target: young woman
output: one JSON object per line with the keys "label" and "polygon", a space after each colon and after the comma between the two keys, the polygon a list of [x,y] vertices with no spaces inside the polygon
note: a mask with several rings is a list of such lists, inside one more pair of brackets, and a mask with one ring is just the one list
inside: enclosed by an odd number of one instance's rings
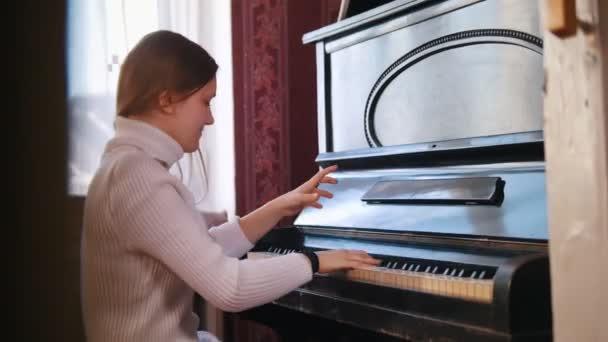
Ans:
{"label": "young woman", "polygon": [[262,260],[239,259],[284,216],[295,214],[308,205],[320,209],[319,196],[332,197],[331,193],[316,188],[319,183],[336,183],[329,175],[336,167],[329,167],[320,171],[300,187],[277,198],[249,214],[210,228],[202,215],[196,210],[192,194],[181,181],[169,173],[168,169],[186,153],[197,151],[203,129],[214,122],[209,106],[216,92],[216,63],[203,48],[178,34],[167,31],[157,31],[146,36],[133,48],[122,65],[118,88],[117,101],[116,135],[108,142],[98,170],[90,186],[85,207],[82,247],[82,286],[84,323],[88,341],[196,341],[198,321],[192,307],[194,290],[206,300],[224,311],[239,311],[263,304],[280,297],[311,280],[314,272],[327,272],[379,264],[364,251],[337,250],[314,253],[295,253]]}

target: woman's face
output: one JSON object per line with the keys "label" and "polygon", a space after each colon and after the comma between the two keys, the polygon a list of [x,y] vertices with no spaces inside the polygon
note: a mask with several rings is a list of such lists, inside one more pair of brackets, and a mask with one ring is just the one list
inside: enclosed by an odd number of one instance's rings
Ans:
{"label": "woman's face", "polygon": [[173,116],[174,122],[173,129],[174,137],[184,150],[184,152],[190,153],[196,151],[199,147],[199,142],[202,135],[203,128],[214,123],[214,119],[210,107],[210,103],[216,94],[216,81],[215,77],[207,83],[207,84],[183,101],[174,104],[175,115]]}

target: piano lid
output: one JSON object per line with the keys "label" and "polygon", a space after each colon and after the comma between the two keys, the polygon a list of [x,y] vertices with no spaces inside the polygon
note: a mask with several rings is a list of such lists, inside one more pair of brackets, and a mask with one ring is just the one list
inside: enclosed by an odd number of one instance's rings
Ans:
{"label": "piano lid", "polygon": [[403,0],[393,1],[305,35],[304,42],[316,44],[317,56],[319,146],[320,152],[341,152],[366,148],[406,145],[483,137],[542,132],[542,91],[543,85],[542,42],[536,1],[488,0],[449,0],[441,1]]}

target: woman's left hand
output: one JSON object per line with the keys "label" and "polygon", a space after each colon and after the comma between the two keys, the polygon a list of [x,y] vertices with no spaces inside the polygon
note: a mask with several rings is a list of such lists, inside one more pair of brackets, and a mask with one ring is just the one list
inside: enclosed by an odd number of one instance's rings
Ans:
{"label": "woman's left hand", "polygon": [[318,186],[323,183],[335,184],[338,182],[335,178],[328,176],[329,174],[337,169],[337,165],[332,165],[332,166],[322,169],[307,181],[295,189],[273,200],[283,216],[291,216],[296,214],[304,208],[307,207],[322,208],[322,205],[318,201],[321,197],[332,198],[333,194],[327,190],[319,189]]}
{"label": "woman's left hand", "polygon": [[329,191],[318,189],[318,185],[322,183],[328,183],[333,184],[338,183],[336,179],[327,175],[337,169],[336,164],[319,171],[310,179],[297,188],[283,195],[278,197],[240,219],[240,224],[243,231],[250,242],[255,243],[282,219],[282,217],[295,215],[305,207],[323,208],[318,201],[322,195],[322,197],[330,198],[334,196]]}

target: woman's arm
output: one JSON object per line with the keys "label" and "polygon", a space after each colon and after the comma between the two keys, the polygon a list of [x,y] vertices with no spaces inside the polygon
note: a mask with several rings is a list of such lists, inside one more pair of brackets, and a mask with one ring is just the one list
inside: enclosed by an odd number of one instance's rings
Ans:
{"label": "woman's arm", "polygon": [[223,223],[227,221],[227,213],[215,212],[200,212],[208,227],[213,227],[208,231],[212,238],[221,245],[229,256],[240,257],[252,248],[255,243],[271,229],[285,216],[295,214],[305,207],[310,206],[322,208],[318,202],[319,196],[332,197],[331,193],[316,188],[321,183],[336,183],[335,179],[327,175],[336,170],[336,166],[331,166],[318,172],[306,182],[296,189],[271,201],[235,222]]}
{"label": "woman's arm", "polygon": [[244,234],[239,222],[239,218],[235,218],[229,221],[227,215],[226,211],[219,212],[203,211],[199,211],[200,214],[204,222],[204,226],[208,231],[209,234],[216,242],[222,246],[226,255],[239,258],[249,251],[254,246]]}
{"label": "woman's arm", "polygon": [[334,165],[319,171],[306,182],[297,188],[271,201],[240,219],[240,224],[244,233],[250,242],[254,244],[280,221],[283,217],[294,215],[307,206],[318,208],[323,207],[317,202],[320,196],[330,198],[333,196],[330,192],[316,188],[321,183],[336,183],[336,179],[328,176],[328,174],[336,170],[337,166]]}
{"label": "woman's arm", "polygon": [[[200,228],[200,214],[185,202],[172,183],[172,178],[165,175],[166,171],[155,162],[132,156],[125,173],[115,175],[117,180],[110,193],[111,218],[117,234],[128,242],[132,250],[149,256],[159,261],[213,305],[225,311],[240,311],[267,303],[284,295],[312,279],[311,263],[304,254],[294,253],[261,260],[240,260],[226,255],[221,245],[212,238],[207,231]],[[360,251],[319,251],[319,272],[331,272],[343,269],[376,265],[379,261]],[[282,211],[291,206],[283,205]]]}
{"label": "woman's arm", "polygon": [[240,260],[226,255],[221,245],[214,240],[205,229],[201,229],[199,213],[185,202],[172,183],[173,179],[164,175],[166,171],[152,161],[137,157],[129,158],[128,173],[115,175],[117,180],[110,191],[110,205],[115,233],[128,242],[133,251],[150,256],[163,264],[207,300],[220,309],[227,311],[239,311],[266,303],[283,295],[309,281],[312,277],[311,266],[306,256],[297,253],[264,260]]}

